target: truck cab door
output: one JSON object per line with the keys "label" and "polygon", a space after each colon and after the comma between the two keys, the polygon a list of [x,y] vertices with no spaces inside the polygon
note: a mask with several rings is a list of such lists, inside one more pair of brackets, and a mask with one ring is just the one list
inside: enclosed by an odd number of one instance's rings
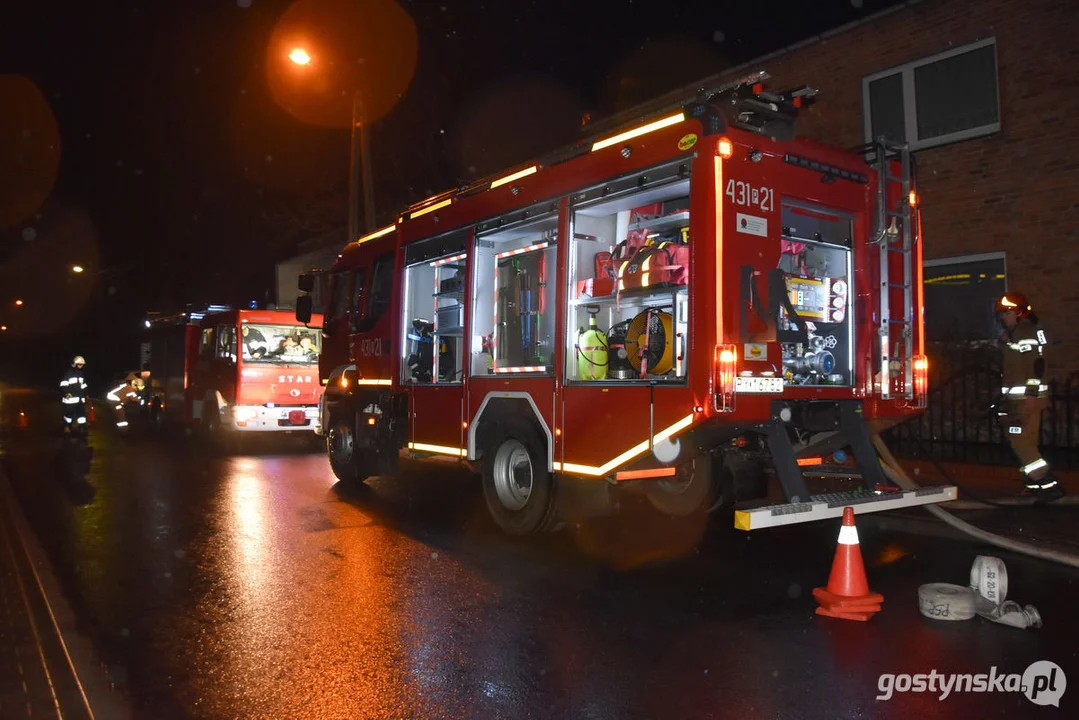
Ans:
{"label": "truck cab door", "polygon": [[[364,380],[391,380],[393,356],[391,349],[392,320],[388,311],[392,298],[394,263],[394,254],[390,252],[376,258],[371,270],[369,280],[363,283],[363,292],[356,294],[350,316],[350,360],[356,364],[358,376]],[[359,274],[357,276],[356,288],[360,286]]]}

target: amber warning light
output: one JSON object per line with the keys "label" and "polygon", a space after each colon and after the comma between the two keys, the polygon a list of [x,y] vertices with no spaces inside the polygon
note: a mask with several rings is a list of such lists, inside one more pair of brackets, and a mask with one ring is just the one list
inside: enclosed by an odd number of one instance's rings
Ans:
{"label": "amber warning light", "polygon": [[717,144],[717,154],[722,158],[726,160],[731,158],[733,154],[733,144],[727,137],[721,137]]}
{"label": "amber warning light", "polygon": [[714,382],[715,410],[721,412],[730,412],[734,410],[736,362],[736,350],[734,345],[726,344],[715,345],[714,362]]}
{"label": "amber warning light", "polygon": [[917,355],[912,358],[913,362],[913,371],[914,393],[915,407],[923,409],[927,407],[928,375],[928,358],[924,355]]}

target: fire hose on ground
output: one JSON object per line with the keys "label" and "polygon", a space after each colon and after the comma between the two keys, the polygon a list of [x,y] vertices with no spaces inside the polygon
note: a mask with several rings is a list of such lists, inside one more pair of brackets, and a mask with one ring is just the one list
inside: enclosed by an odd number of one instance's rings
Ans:
{"label": "fire hose on ground", "polygon": [[[985,543],[1021,554],[1069,566],[1075,568],[1079,568],[1079,555],[1045,546],[1021,541],[988,532],[962,520],[936,505],[926,505],[926,509],[948,525]],[[878,433],[873,433],[872,440],[882,461],[882,466],[887,477],[904,490],[918,490],[919,486],[905,473]]]}

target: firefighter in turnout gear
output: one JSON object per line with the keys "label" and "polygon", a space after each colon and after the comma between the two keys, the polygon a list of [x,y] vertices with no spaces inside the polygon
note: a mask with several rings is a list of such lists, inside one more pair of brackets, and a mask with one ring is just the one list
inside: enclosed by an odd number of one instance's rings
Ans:
{"label": "firefighter in turnout gear", "polygon": [[106,396],[109,401],[113,403],[116,416],[116,426],[121,429],[129,426],[129,412],[134,414],[138,407],[144,403],[141,394],[145,388],[144,382],[133,373],[126,378],[124,383],[111,391]]}
{"label": "firefighter in turnout gear", "polygon": [[85,433],[88,416],[87,409],[88,393],[83,369],[86,362],[81,355],[74,358],[71,365],[60,382],[62,409],[65,430],[70,431]]}
{"label": "firefighter in turnout gear", "polygon": [[1004,355],[1002,385],[1006,411],[999,414],[1006,419],[1007,432],[1010,443],[1021,464],[1026,490],[1035,497],[1036,502],[1051,502],[1065,495],[1063,487],[1052,475],[1048,464],[1039,451],[1041,415],[1048,405],[1048,386],[1045,378],[1047,337],[1025,296],[1013,291],[1002,296],[996,301],[995,309],[1003,329],[1000,341]]}

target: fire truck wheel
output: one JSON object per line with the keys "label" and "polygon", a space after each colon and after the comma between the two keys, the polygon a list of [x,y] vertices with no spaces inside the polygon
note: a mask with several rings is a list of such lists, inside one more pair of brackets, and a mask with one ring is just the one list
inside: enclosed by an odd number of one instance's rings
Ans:
{"label": "fire truck wheel", "polygon": [[356,447],[354,426],[347,418],[339,416],[331,420],[326,440],[327,454],[331,468],[337,478],[344,483],[358,484],[367,478],[365,467],[361,454]]}
{"label": "fire truck wheel", "polygon": [[499,527],[510,534],[523,535],[554,529],[557,523],[556,505],[553,478],[548,470],[542,443],[533,430],[515,425],[506,425],[498,437],[492,441],[484,454],[483,481],[484,494],[489,511]]}
{"label": "fire truck wheel", "polygon": [[656,509],[665,514],[678,517],[686,517],[703,509],[713,495],[712,458],[708,455],[700,455],[681,469],[678,476],[670,480],[662,480],[644,481],[644,491],[647,498]]}

